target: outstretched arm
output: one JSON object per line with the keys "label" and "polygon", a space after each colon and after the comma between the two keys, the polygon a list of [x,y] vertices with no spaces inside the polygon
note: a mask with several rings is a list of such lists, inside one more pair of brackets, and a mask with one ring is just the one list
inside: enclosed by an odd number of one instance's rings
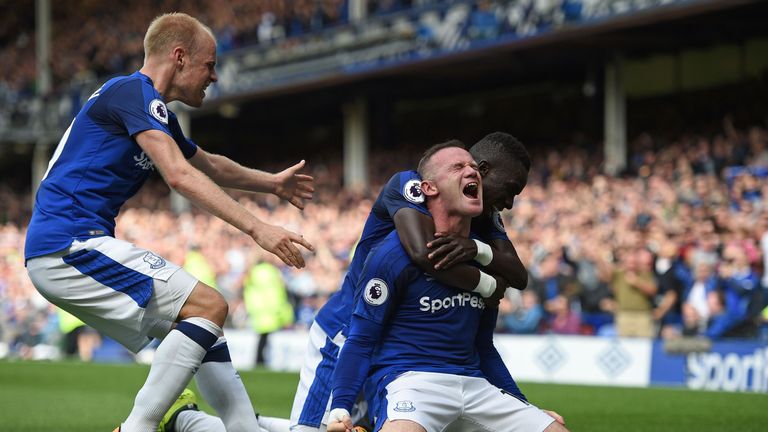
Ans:
{"label": "outstretched arm", "polygon": [[288,265],[300,268],[304,266],[304,260],[296,244],[311,250],[315,249],[300,235],[266,223],[260,220],[235,201],[202,172],[187,162],[176,144],[169,135],[157,130],[147,130],[137,134],[135,138],[138,144],[154,163],[169,186],[208,212],[218,217],[252,237],[264,249],[276,255]]}
{"label": "outstretched arm", "polygon": [[297,173],[306,165],[304,160],[278,173],[270,173],[245,167],[224,156],[209,153],[199,148],[197,153],[190,159],[190,163],[208,176],[219,186],[254,192],[261,192],[272,193],[289,202],[300,209],[304,209],[304,200],[312,200],[314,189],[314,177]]}

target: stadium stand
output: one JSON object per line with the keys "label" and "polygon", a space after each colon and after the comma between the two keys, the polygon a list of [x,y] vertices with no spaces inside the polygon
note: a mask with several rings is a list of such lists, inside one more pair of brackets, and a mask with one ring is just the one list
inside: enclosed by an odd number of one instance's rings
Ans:
{"label": "stadium stand", "polygon": [[[262,112],[244,102],[240,119],[229,123],[222,107],[245,99],[273,104],[292,126],[311,116],[303,137],[322,136],[291,151],[313,153],[309,167],[318,181],[316,198],[299,218],[299,211],[265,197],[232,193],[259,216],[302,231],[318,249],[303,271],[280,268],[297,315],[296,326],[305,326],[328,295],[337,289],[372,199],[392,172],[411,166],[432,138],[458,135],[469,143],[495,128],[517,134],[519,128],[534,158],[529,184],[505,219],[506,229],[530,273],[530,296],[511,293],[503,302],[498,331],[612,336],[620,333],[613,321],[618,305],[612,282],[616,273],[634,272],[637,258],[617,259],[641,249],[654,255],[647,267],[657,291],[646,310],[659,337],[702,336],[767,338],[760,312],[765,306],[768,281],[768,133],[766,129],[765,69],[740,75],[741,79],[695,90],[682,99],[665,99],[670,92],[651,91],[637,98],[624,170],[610,173],[594,127],[574,128],[582,119],[575,110],[588,110],[597,78],[563,67],[571,58],[562,51],[550,51],[541,40],[572,30],[586,32],[593,26],[644,19],[658,26],[675,19],[676,6],[711,7],[714,2],[646,1],[371,1],[363,18],[353,16],[349,1],[233,1],[222,4],[202,1],[138,1],[119,10],[100,2],[80,0],[77,7],[53,7],[52,92],[41,99],[35,93],[33,2],[18,2],[0,25],[0,56],[15,67],[0,70],[0,152],[9,161],[15,146],[36,141],[41,119],[58,136],[86,96],[106,77],[136,69],[142,57],[141,31],[157,12],[180,8],[209,21],[219,40],[222,80],[212,91],[208,116],[195,124],[195,138],[203,142],[226,125],[245,130],[243,117]],[[248,319],[242,300],[243,277],[259,258],[249,241],[220,221],[194,209],[179,213],[172,210],[166,187],[159,182],[148,184],[121,215],[116,235],[182,263],[188,248],[201,244],[221,290],[230,302],[231,327],[248,328]],[[38,295],[26,277],[22,255],[25,227],[30,214],[29,171],[3,162],[9,173],[22,173],[24,180],[5,175],[0,183],[0,339],[9,348],[7,355],[25,358],[47,357],[59,337],[55,311]],[[396,97],[412,100],[399,118],[372,125],[374,132],[398,126],[401,135],[382,133],[368,155],[369,186],[361,189],[344,188],[345,166],[339,151],[322,147],[339,136],[315,125],[326,120],[320,112],[306,113],[286,89],[339,103],[326,93],[349,90],[354,80],[398,87]],[[375,74],[412,72],[425,61],[443,61],[425,74],[472,63],[469,82],[486,72],[470,54],[535,42],[533,51],[565,60],[550,64],[527,52],[508,54],[535,71],[525,72],[489,61],[492,85],[514,78],[540,73],[553,80],[578,81],[579,102],[571,103],[567,92],[550,105],[535,103],[541,93],[557,93],[559,86],[500,101],[520,100],[542,126],[522,126],[525,116],[509,123],[510,108],[494,110],[493,99],[480,109],[466,97],[444,109],[438,96],[455,86],[456,75],[441,75],[451,83],[427,85],[427,78],[416,79],[415,84]],[[466,110],[474,124],[425,128],[436,124],[430,116],[414,119],[407,115],[419,109],[419,99],[437,111]],[[262,156],[246,146],[220,146],[213,149],[256,161]],[[721,107],[694,110],[697,101],[728,94]],[[744,288],[738,276],[753,272],[761,278],[761,287]],[[569,116],[557,135],[537,136],[537,132]],[[262,168],[282,166],[289,156],[277,152]],[[685,105],[675,123],[663,115],[682,100]],[[709,34],[695,46],[733,41]],[[760,84],[745,104],[733,103],[756,82]],[[628,28],[616,44],[640,44]],[[560,115],[545,123],[550,108],[558,104]],[[667,8],[668,15],[653,20],[653,8]],[[246,133],[226,136],[250,144]],[[405,94],[400,87],[431,87]],[[265,136],[279,143],[284,131]],[[460,91],[490,92],[487,87]],[[388,140],[400,141],[393,152]],[[696,276],[706,266],[709,276]]]}

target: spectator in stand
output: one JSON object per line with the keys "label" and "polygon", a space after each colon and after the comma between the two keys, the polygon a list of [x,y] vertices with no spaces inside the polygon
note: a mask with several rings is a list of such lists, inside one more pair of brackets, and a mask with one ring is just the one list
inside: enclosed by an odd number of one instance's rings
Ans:
{"label": "spectator in stand", "polygon": [[479,0],[470,15],[467,31],[468,38],[475,40],[492,40],[497,38],[500,28],[500,24],[496,16],[493,5],[490,0]]}
{"label": "spectator in stand", "polygon": [[533,334],[538,332],[541,323],[544,315],[544,311],[539,301],[538,295],[532,290],[525,290],[521,291],[513,290],[509,290],[499,306],[499,312],[500,326],[501,330],[517,334]]}
{"label": "spectator in stand", "polygon": [[549,332],[556,334],[577,334],[581,333],[581,322],[579,314],[573,308],[567,297],[560,295],[551,300],[547,304],[547,310],[550,314],[549,323]]}
{"label": "spectator in stand", "polygon": [[694,336],[703,335],[707,329],[711,316],[719,314],[722,309],[722,305],[717,291],[719,282],[713,266],[709,263],[701,262],[694,267],[694,280],[692,285],[686,290],[681,308],[683,320],[683,335],[690,336]]}
{"label": "spectator in stand", "polygon": [[629,247],[619,252],[620,265],[614,269],[611,283],[613,288],[617,304],[616,315],[616,326],[619,336],[626,337],[654,337],[654,325],[651,312],[653,307],[652,300],[658,290],[652,271],[652,257],[649,251],[640,247]]}
{"label": "spectator in stand", "polygon": [[666,238],[661,244],[654,265],[654,271],[658,286],[658,294],[656,298],[656,306],[653,311],[653,320],[659,324],[659,336],[665,339],[681,336],[683,326],[681,304],[684,297],[684,289],[683,282],[676,275],[677,266],[682,265],[679,255],[679,248],[673,240]]}
{"label": "spectator in stand", "polygon": [[741,246],[732,244],[727,246],[723,253],[723,260],[718,270],[721,280],[721,295],[723,299],[723,312],[713,317],[711,324],[707,329],[706,335],[712,338],[733,337],[757,337],[759,315],[763,305],[758,275],[751,268],[746,253]]}
{"label": "spectator in stand", "polygon": [[536,275],[530,278],[530,290],[535,291],[542,302],[544,309],[547,313],[546,323],[549,330],[555,333],[561,333],[570,334],[578,332],[579,319],[571,312],[571,305],[580,290],[577,281],[565,271],[568,267],[561,261],[562,254],[558,251],[545,253],[537,267]]}
{"label": "spectator in stand", "polygon": [[[580,240],[572,243],[567,247],[565,257],[575,270],[576,278],[581,288],[579,299],[582,323],[586,332],[593,334],[600,334],[601,328],[607,324],[611,324],[614,320],[613,315],[615,307],[615,303],[612,298],[606,275],[601,274],[598,262],[610,258],[605,256],[601,257],[601,248],[596,248],[589,244],[589,240],[583,236]],[[587,223],[587,230],[591,229],[591,223]]]}
{"label": "spectator in stand", "polygon": [[285,31],[282,25],[278,21],[278,19],[274,13],[270,12],[265,12],[262,16],[258,28],[258,40],[260,44],[265,45],[272,43],[276,39],[284,37]]}

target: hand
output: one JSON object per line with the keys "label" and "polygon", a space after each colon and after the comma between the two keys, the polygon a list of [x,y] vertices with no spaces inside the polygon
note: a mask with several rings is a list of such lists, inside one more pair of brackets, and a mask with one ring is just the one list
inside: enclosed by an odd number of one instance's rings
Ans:
{"label": "hand", "polygon": [[304,208],[304,200],[310,200],[313,198],[314,186],[314,179],[312,176],[296,173],[304,167],[306,161],[302,160],[300,162],[278,173],[274,174],[276,183],[275,195],[289,202],[296,207],[303,210]]}
{"label": "hand", "polygon": [[340,408],[336,408],[330,411],[328,420],[327,429],[328,432],[342,432],[353,431],[353,425],[349,413],[346,409]]}
{"label": "hand", "polygon": [[453,234],[445,233],[435,233],[436,239],[427,243],[427,248],[431,250],[427,257],[433,262],[438,261],[435,265],[435,269],[445,269],[449,268],[457,263],[467,261],[474,259],[477,254],[477,245],[473,240]]}
{"label": "hand", "polygon": [[541,410],[551,417],[558,423],[561,425],[565,426],[565,422],[563,417],[556,412],[555,411],[547,410]]}
{"label": "hand", "polygon": [[294,243],[301,245],[310,251],[314,251],[314,247],[300,235],[292,232],[280,227],[262,223],[257,229],[253,237],[256,242],[264,249],[272,253],[282,260],[286,264],[298,268],[303,268],[305,265],[304,259],[301,253]]}

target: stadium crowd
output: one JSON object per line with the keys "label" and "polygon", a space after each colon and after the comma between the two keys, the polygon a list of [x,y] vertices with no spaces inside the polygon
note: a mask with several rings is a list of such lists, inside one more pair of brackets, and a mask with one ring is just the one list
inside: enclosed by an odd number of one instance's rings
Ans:
{"label": "stadium crowd", "polygon": [[[297,1],[275,0],[251,1],[239,0],[223,3],[199,1],[164,0],[152,2],[143,0],[123,6],[94,1],[81,0],[75,4],[53,4],[52,21],[52,72],[55,83],[66,84],[73,80],[94,75],[103,77],[138,69],[143,61],[143,34],[147,22],[162,12],[180,10],[199,17],[209,24],[218,38],[220,52],[252,44],[267,43],[279,38],[297,36],[306,32],[346,22],[346,0],[303,0]],[[35,62],[34,2],[19,6],[17,13],[4,16],[0,40],[0,56],[17,66],[0,71],[0,82],[12,90],[34,92]]]}
{"label": "stadium crowd", "polygon": [[[211,27],[218,40],[217,50],[224,52],[246,46],[277,43],[293,43],[296,36],[347,22],[347,9],[346,0],[264,0],[260,1],[236,0],[223,3],[199,0],[190,1],[178,0],[147,1],[142,0],[126,5],[86,0],[80,0],[74,3],[52,3],[51,74],[52,86],[46,98],[58,100],[58,109],[63,117],[71,118],[81,106],[79,83],[92,83],[96,80],[139,69],[143,61],[143,36],[146,24],[160,13],[177,10],[199,17]],[[0,29],[0,57],[15,67],[0,69],[0,130],[5,126],[22,126],[39,111],[38,102],[32,100],[36,93],[34,2],[20,2],[12,13],[2,15]]]}
{"label": "stadium crowd", "polygon": [[[217,39],[217,49],[220,54],[247,47],[251,49],[273,49],[271,58],[280,51],[309,49],[314,39],[329,39],[327,31],[350,23],[350,3],[346,0],[235,0],[222,3],[205,0],[138,0],[127,5],[86,0],[63,3],[52,2],[50,62],[51,87],[41,100],[36,98],[38,89],[35,55],[36,34],[34,2],[16,2],[12,12],[0,16],[0,57],[15,67],[0,69],[0,131],[12,128],[31,128],[39,117],[57,118],[59,126],[65,127],[97,85],[108,77],[131,72],[139,68],[143,60],[142,40],[145,24],[162,12],[181,11],[197,17],[210,26]],[[366,27],[381,30],[382,25],[391,34],[406,33],[426,45],[451,49],[504,36],[511,37],[525,36],[570,21],[576,21],[586,14],[582,0],[560,0],[547,2],[495,0],[367,0],[366,14],[375,21],[379,16],[387,21]],[[589,14],[605,14],[611,12],[595,10]]]}
{"label": "stadium crowd", "polygon": [[[574,145],[534,153],[529,184],[504,217],[507,232],[530,273],[528,288],[521,292],[510,290],[502,303],[498,331],[525,334],[545,333],[638,336],[673,338],[681,336],[758,337],[766,319],[764,290],[768,287],[768,212],[768,130],[757,126],[738,131],[727,119],[719,132],[709,135],[686,135],[674,138],[643,134],[630,143],[629,167],[620,177],[602,174],[600,154]],[[306,328],[328,295],[337,289],[372,202],[387,177],[375,177],[369,192],[352,192],[341,189],[341,161],[311,167],[318,183],[315,200],[302,212],[269,196],[237,194],[241,203],[265,220],[280,221],[288,229],[299,230],[318,248],[302,271],[285,267],[259,251],[248,238],[214,217],[194,209],[177,215],[171,211],[166,187],[159,181],[148,184],[121,214],[116,236],[156,252],[213,281],[230,303],[230,326],[247,329],[251,324],[243,292],[253,267],[258,264],[278,267],[294,314],[285,324]],[[33,356],[32,346],[54,344],[59,335],[55,311],[36,292],[25,274],[22,252],[30,198],[0,187],[0,338],[14,355]],[[408,168],[413,161],[376,154],[372,162],[376,173],[391,173]]]}

